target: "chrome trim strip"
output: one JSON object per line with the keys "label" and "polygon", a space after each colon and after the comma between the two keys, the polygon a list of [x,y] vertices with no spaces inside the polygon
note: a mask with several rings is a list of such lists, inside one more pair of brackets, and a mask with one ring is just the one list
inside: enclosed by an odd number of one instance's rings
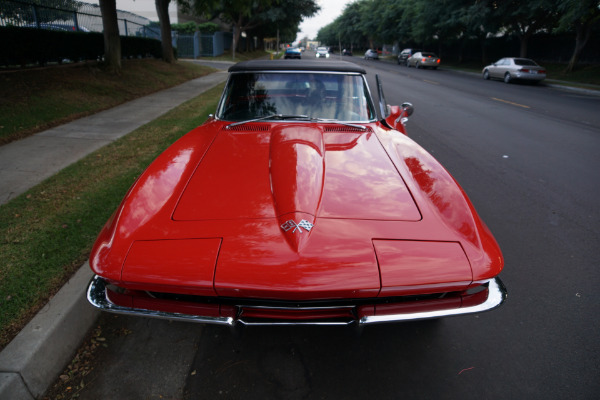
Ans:
{"label": "chrome trim strip", "polygon": [[[90,283],[87,293],[87,299],[92,305],[104,311],[121,314],[142,316],[211,324],[227,325],[231,326],[237,324],[262,326],[271,325],[317,325],[321,326],[342,325],[361,325],[394,322],[428,319],[484,312],[494,309],[502,305],[507,297],[507,291],[501,280],[497,277],[488,282],[488,297],[485,302],[476,306],[429,312],[405,313],[381,316],[369,316],[363,317],[359,320],[337,321],[329,321],[325,320],[319,321],[247,321],[243,319],[243,312],[235,319],[231,317],[215,317],[166,312],[144,309],[123,307],[110,302],[106,295],[106,281],[95,274]],[[285,307],[249,306],[247,308],[261,308],[286,309]],[[311,307],[306,310],[315,310],[341,307]],[[299,308],[289,308],[297,310]]]}
{"label": "chrome trim strip", "polygon": [[467,314],[483,312],[491,310],[496,308],[503,304],[507,297],[507,291],[504,285],[498,277],[489,281],[488,286],[489,293],[487,300],[483,303],[476,306],[453,309],[437,311],[413,313],[398,314],[383,316],[369,316],[361,318],[359,324],[368,324],[403,321],[428,319]]}
{"label": "chrome trim strip", "polygon": [[180,320],[192,322],[225,325],[234,325],[234,320],[230,317],[219,317],[201,316],[186,314],[165,312],[145,309],[133,308],[125,307],[114,304],[106,297],[106,284],[105,280],[97,275],[94,275],[88,287],[87,296],[88,301],[95,307],[108,312],[127,315],[135,315],[156,318],[161,318],[173,320]]}

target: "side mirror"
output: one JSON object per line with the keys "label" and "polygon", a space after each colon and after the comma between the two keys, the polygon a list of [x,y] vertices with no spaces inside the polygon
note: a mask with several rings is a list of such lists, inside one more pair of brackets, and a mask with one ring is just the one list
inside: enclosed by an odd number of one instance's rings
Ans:
{"label": "side mirror", "polygon": [[394,129],[405,134],[406,136],[406,131],[404,128],[404,126],[408,120],[415,110],[411,103],[402,103],[401,107],[395,106],[388,106],[389,111],[388,115],[385,119],[385,121],[389,127]]}
{"label": "side mirror", "polygon": [[406,122],[410,116],[414,113],[414,107],[412,104],[412,103],[407,102],[403,102],[401,106],[403,114],[402,117],[406,120],[402,122]]}
{"label": "side mirror", "polygon": [[404,126],[408,120],[408,117],[412,115],[414,111],[414,106],[410,103],[406,102],[399,106],[388,106],[389,113],[385,120],[388,126],[399,131],[400,132],[406,134]]}

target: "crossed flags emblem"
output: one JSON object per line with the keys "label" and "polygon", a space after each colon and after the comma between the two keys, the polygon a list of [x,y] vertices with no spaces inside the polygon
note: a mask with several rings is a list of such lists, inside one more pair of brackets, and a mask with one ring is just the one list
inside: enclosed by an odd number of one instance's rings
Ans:
{"label": "crossed flags emblem", "polygon": [[298,223],[297,223],[293,220],[289,220],[282,224],[281,227],[285,232],[287,232],[291,229],[293,229],[292,233],[296,232],[297,229],[299,231],[299,233],[303,233],[302,229],[300,228],[304,228],[308,233],[312,228],[313,224],[308,221],[303,219]]}

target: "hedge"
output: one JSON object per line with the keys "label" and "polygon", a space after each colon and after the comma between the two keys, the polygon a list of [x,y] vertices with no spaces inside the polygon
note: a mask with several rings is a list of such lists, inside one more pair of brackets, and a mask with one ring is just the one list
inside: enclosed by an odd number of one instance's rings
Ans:
{"label": "hedge", "polygon": [[[102,33],[94,32],[75,32],[16,27],[7,27],[0,27],[0,43],[2,43],[2,50],[0,54],[0,65],[9,66],[22,66],[30,64],[38,64],[43,65],[49,62],[61,62],[66,59],[74,61],[87,60],[100,60],[104,53],[104,39]],[[121,36],[121,44],[122,54],[124,58],[149,56],[159,58],[162,54],[160,41],[155,39],[137,37]]]}

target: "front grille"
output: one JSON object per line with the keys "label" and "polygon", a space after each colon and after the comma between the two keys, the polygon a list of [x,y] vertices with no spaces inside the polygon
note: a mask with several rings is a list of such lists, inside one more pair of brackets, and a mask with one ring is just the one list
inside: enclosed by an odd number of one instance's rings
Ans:
{"label": "front grille", "polygon": [[423,295],[377,298],[337,299],[314,300],[308,301],[297,301],[243,298],[213,297],[157,292],[148,292],[151,297],[164,300],[183,301],[192,303],[213,304],[218,304],[234,306],[261,307],[283,309],[305,309],[329,307],[350,307],[371,304],[379,304],[398,303],[440,299],[453,294],[449,293],[439,293]]}

